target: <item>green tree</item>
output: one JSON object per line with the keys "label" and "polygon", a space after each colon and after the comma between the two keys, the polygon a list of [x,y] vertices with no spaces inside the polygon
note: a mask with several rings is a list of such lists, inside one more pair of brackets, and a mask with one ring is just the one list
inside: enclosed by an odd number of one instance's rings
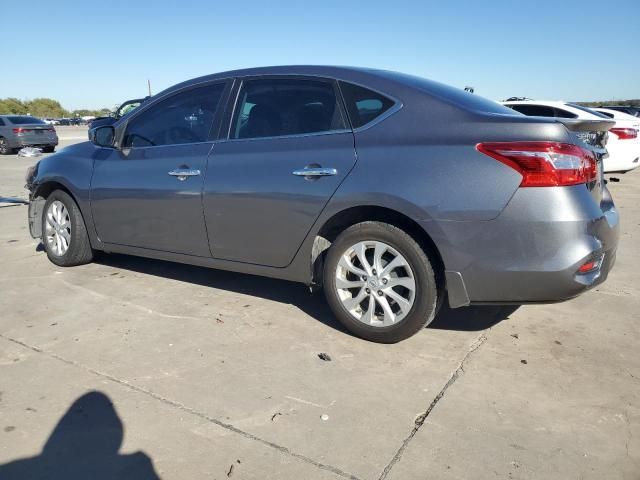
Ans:
{"label": "green tree", "polygon": [[0,99],[0,114],[26,114],[28,110],[25,104],[21,100],[14,98],[7,98],[3,99]]}

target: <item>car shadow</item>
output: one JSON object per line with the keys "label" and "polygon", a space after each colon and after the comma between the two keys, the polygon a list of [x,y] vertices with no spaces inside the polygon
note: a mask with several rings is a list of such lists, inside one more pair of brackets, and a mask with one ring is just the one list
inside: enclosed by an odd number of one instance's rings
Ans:
{"label": "car shadow", "polygon": [[[335,319],[321,291],[311,295],[307,286],[293,282],[171,262],[119,254],[107,254],[99,253],[94,262],[116,268],[166,278],[262,298],[295,306],[311,317],[334,329],[348,334],[347,330]],[[475,306],[450,309],[445,302],[438,315],[428,328],[463,331],[479,331],[490,327],[508,318],[520,306]]]}
{"label": "car shadow", "polygon": [[39,455],[10,462],[0,466],[0,479],[83,480],[87,479],[98,480],[128,479],[137,480],[156,480],[160,478],[155,471],[151,458],[141,451],[129,454],[119,454],[124,436],[123,424],[108,396],[100,392],[92,391],[78,398],[58,422]]}

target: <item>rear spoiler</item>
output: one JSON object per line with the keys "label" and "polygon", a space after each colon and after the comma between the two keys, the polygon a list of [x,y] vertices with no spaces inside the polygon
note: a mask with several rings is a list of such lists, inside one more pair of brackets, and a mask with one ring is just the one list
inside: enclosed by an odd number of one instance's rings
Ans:
{"label": "rear spoiler", "polygon": [[615,121],[609,120],[592,120],[578,119],[556,118],[554,119],[564,125],[569,130],[575,132],[605,132],[612,128],[615,124]]}
{"label": "rear spoiler", "polygon": [[612,128],[615,124],[615,121],[609,120],[592,120],[556,118],[556,121],[563,124],[567,129],[575,133],[584,142],[594,147],[601,148],[605,148],[608,138],[608,130]]}

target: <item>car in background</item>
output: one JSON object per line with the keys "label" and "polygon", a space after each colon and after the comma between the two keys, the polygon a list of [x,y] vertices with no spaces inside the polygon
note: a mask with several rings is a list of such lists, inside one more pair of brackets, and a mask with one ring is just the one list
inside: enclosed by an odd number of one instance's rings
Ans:
{"label": "car in background", "polygon": [[54,152],[55,148],[58,144],[58,138],[54,127],[35,117],[22,115],[0,115],[0,155],[6,155],[14,153],[18,149],[29,146],[37,147],[48,153]]}
{"label": "car in background", "polygon": [[[608,141],[606,145],[609,155],[604,161],[604,169],[606,173],[618,172],[622,173],[630,171],[640,166],[640,141],[637,128],[627,122],[613,119],[617,123],[609,130]],[[531,116],[589,120],[612,119],[611,117],[587,107],[573,103],[560,101],[544,101],[527,99],[504,101],[502,104],[527,116]]]}
{"label": "car in background", "polygon": [[630,124],[636,128],[640,128],[640,118],[629,114],[622,111],[614,110],[606,108],[598,107],[590,107],[591,109],[600,113],[606,116],[615,120],[630,122]]}
{"label": "car in background", "polygon": [[109,116],[93,118],[89,124],[90,129],[105,125],[112,125],[121,118],[138,108],[141,105],[151,97],[148,96],[143,98],[128,100],[123,103]]}
{"label": "car in background", "polygon": [[[614,121],[527,117],[477,95],[416,76],[364,68],[297,66],[256,68],[216,74],[187,81],[161,92],[118,121],[92,129],[89,142],[73,145],[38,162],[26,175],[30,196],[28,221],[32,237],[41,239],[50,262],[67,267],[91,262],[95,251],[124,253],[286,279],[323,289],[335,316],[356,336],[388,344],[412,336],[432,320],[445,297],[452,308],[485,303],[555,302],[572,298],[604,281],[615,260],[619,227],[618,213],[602,176],[603,139]],[[595,132],[586,142],[577,134]]]}
{"label": "car in background", "polygon": [[604,108],[606,109],[620,111],[636,117],[640,117],[640,107],[636,106],[612,106],[602,105],[602,106],[598,108]]}
{"label": "car in background", "polygon": [[50,118],[44,118],[43,120],[46,124],[51,125],[58,125],[59,123],[58,119]]}

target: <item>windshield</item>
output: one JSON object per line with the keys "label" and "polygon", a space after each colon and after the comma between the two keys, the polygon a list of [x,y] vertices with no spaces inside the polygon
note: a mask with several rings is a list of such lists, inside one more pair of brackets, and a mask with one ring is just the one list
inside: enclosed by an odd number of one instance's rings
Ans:
{"label": "windshield", "polygon": [[11,123],[15,125],[30,124],[45,124],[45,122],[37,118],[30,116],[8,116],[7,118]]}

